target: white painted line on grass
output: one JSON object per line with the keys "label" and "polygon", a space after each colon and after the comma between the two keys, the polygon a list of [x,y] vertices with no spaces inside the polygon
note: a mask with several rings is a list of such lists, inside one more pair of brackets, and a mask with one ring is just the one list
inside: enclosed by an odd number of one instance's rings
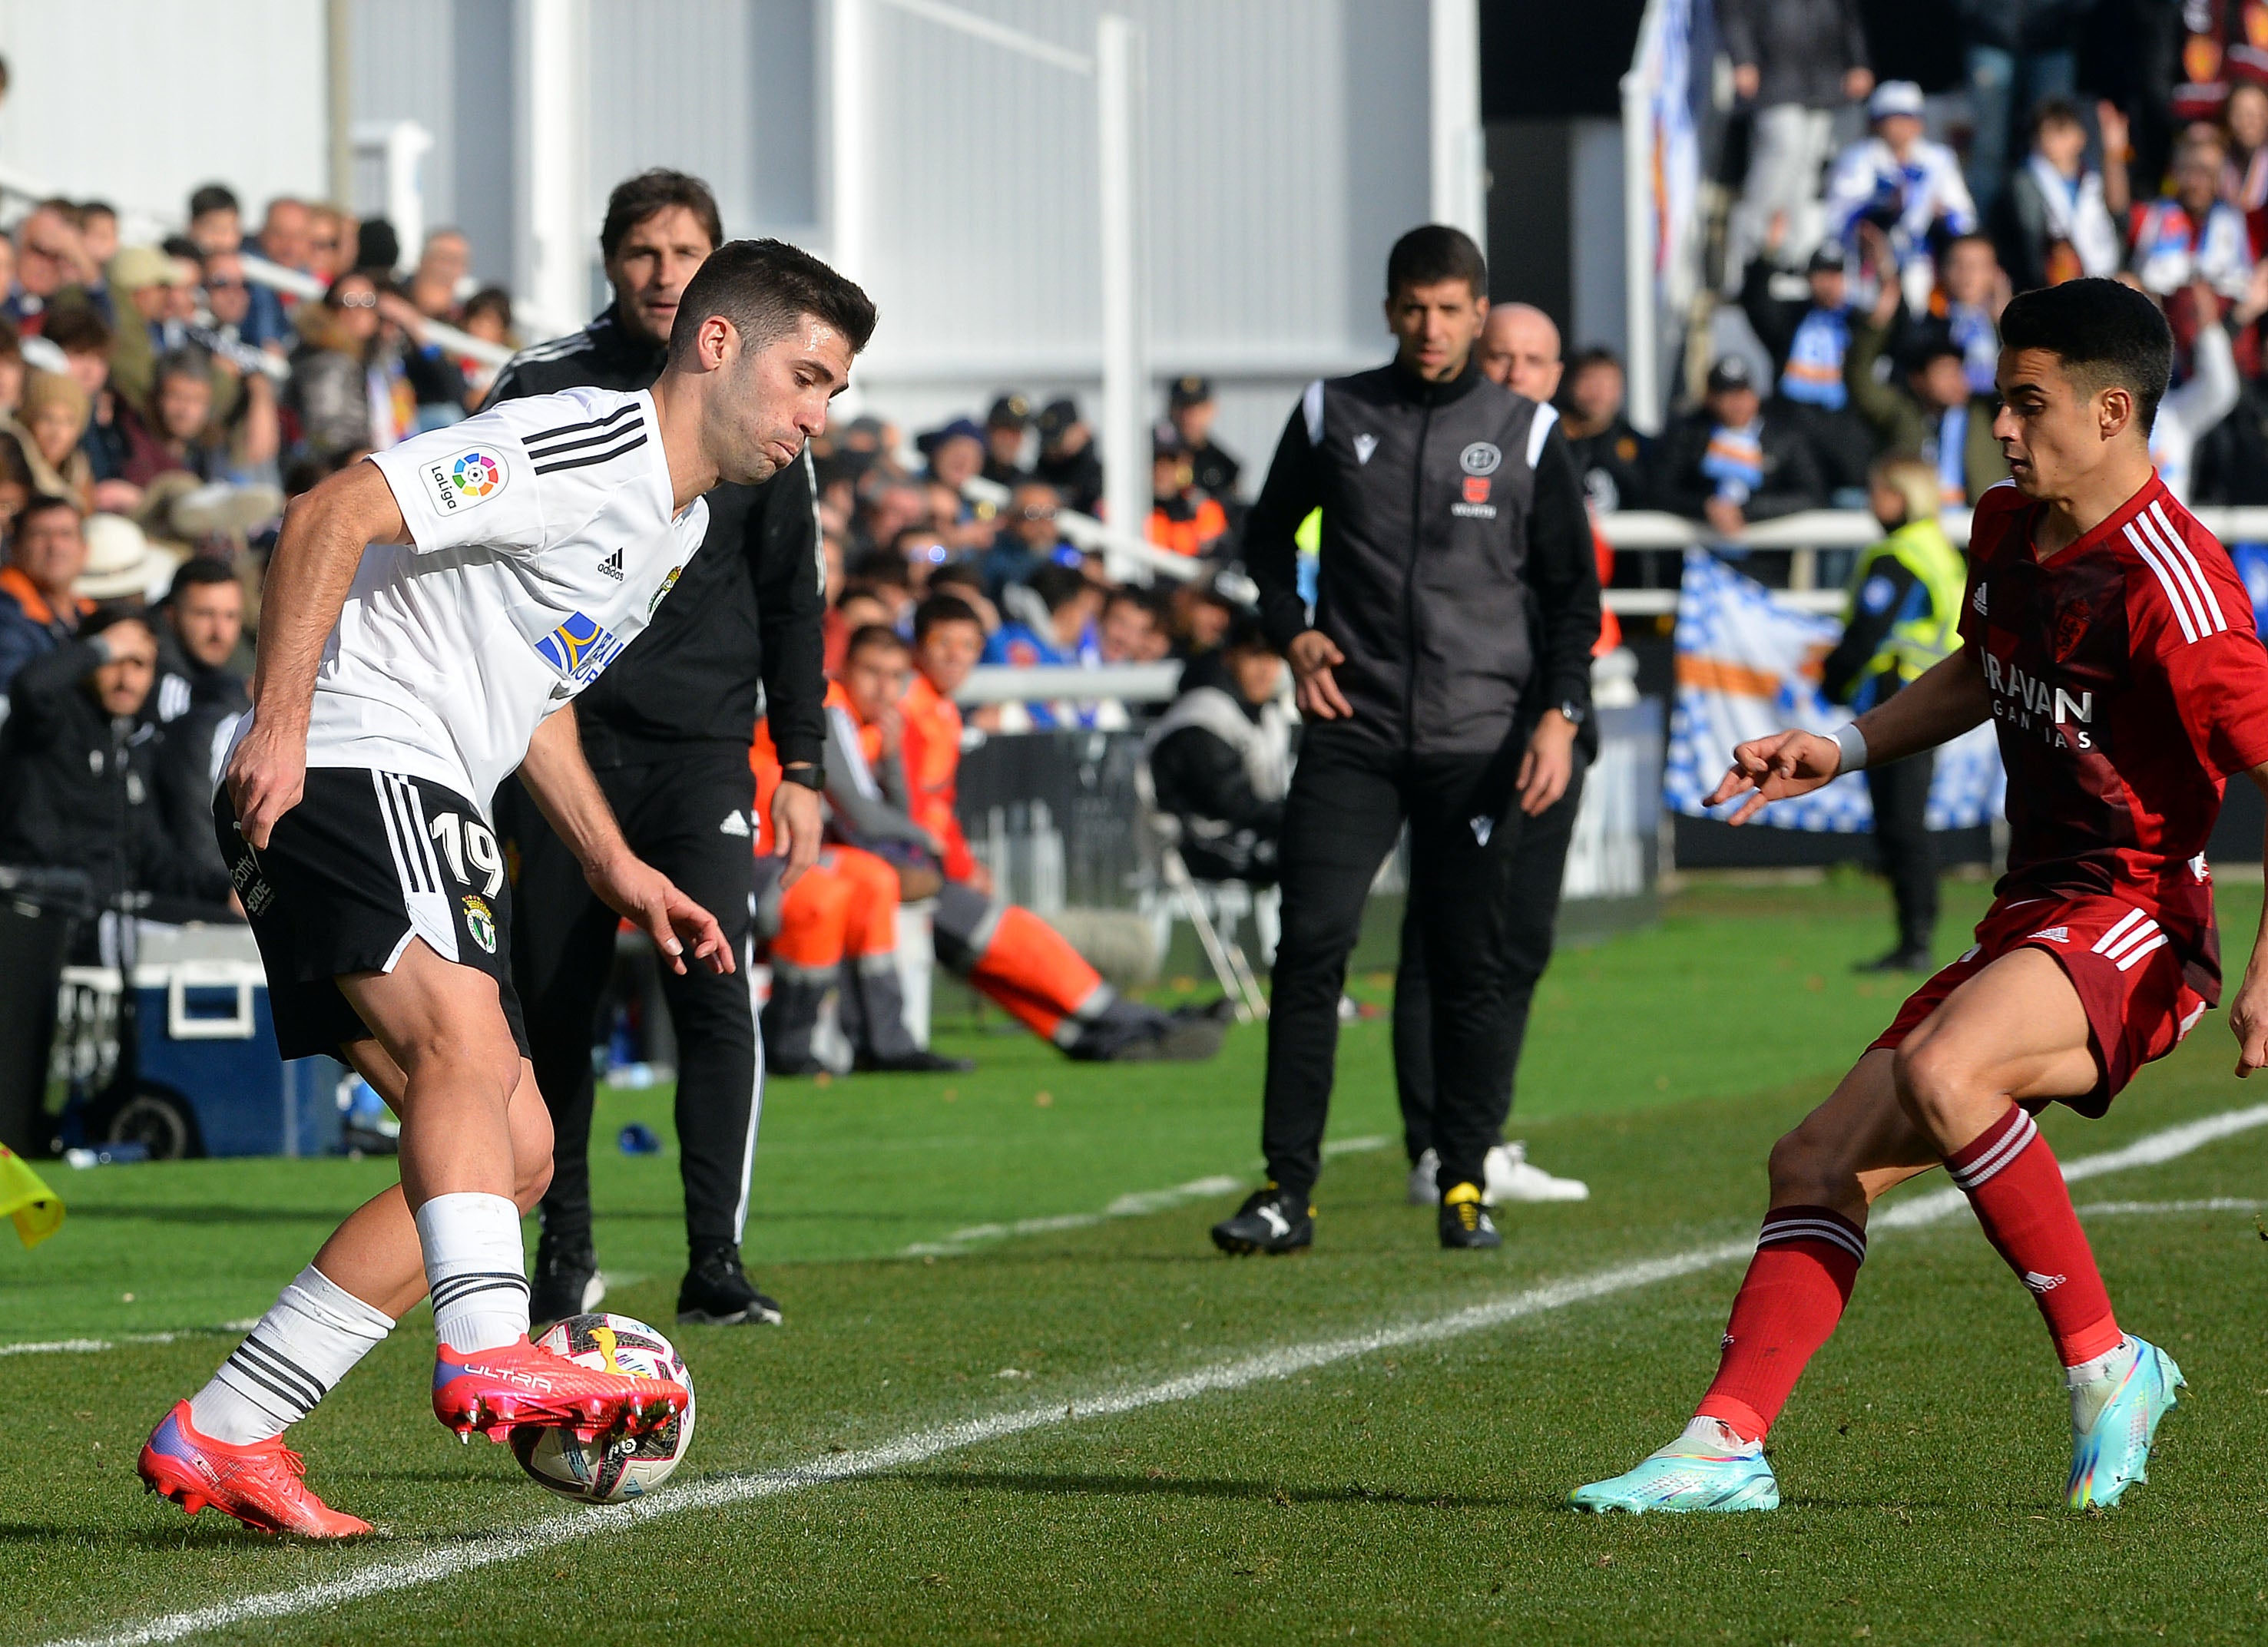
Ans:
{"label": "white painted line on grass", "polygon": [[2130,1216],[2169,1216],[2190,1213],[2232,1211],[2257,1212],[2268,1209],[2268,1201],[2245,1198],[2218,1197],[2203,1199],[2151,1202],[2107,1202],[2080,1205],[2074,1210],[2081,1217]]}
{"label": "white painted line on grass", "polygon": [[[1192,1202],[1226,1195],[1246,1187],[1245,1179],[1215,1174],[1166,1189],[1121,1195],[1099,1212],[1057,1215],[964,1227],[935,1241],[913,1243],[900,1250],[902,1257],[939,1257],[961,1255],[974,1246],[1006,1239],[1093,1227],[1112,1219],[1145,1216]],[[1383,1134],[1327,1142],[1322,1150],[1325,1158],[1384,1149],[1393,1141]]]}
{"label": "white painted line on grass", "polygon": [[[46,1647],[150,1647],[258,1621],[301,1615],[438,1583],[561,1545],[618,1532],[688,1511],[717,1511],[843,1481],[887,1474],[954,1452],[1086,1418],[1110,1417],[1248,1387],[1385,1350],[1441,1342],[1583,1303],[1747,1260],[1755,1250],[1752,1238],[1698,1247],[1666,1258],[1621,1265],[1432,1318],[1241,1357],[1150,1384],[1004,1412],[920,1430],[873,1447],[819,1458],[782,1470],[714,1477],[668,1490],[652,1499],[574,1511],[399,1561],[379,1562],[338,1579],[245,1596],[159,1616],[114,1633],[51,1641]],[[2064,1170],[2073,1180],[2168,1161],[2235,1133],[2268,1123],[2268,1104],[2167,1129],[2119,1150],[2073,1161]],[[1926,1195],[1902,1204],[1896,1228],[1926,1224],[1966,1208],[1956,1191],[1951,1203]]]}

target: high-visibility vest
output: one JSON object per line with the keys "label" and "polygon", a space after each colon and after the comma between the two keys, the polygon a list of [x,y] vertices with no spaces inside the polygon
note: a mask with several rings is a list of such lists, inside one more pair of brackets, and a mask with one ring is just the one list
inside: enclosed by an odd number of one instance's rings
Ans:
{"label": "high-visibility vest", "polygon": [[1860,595],[1881,559],[1895,559],[1917,578],[1885,638],[1860,673],[1853,702],[1864,709],[1889,695],[1881,689],[1886,676],[1902,687],[1960,648],[1959,617],[1966,584],[1966,562],[1934,516],[1907,523],[1862,553],[1852,577],[1850,613],[1855,616]]}

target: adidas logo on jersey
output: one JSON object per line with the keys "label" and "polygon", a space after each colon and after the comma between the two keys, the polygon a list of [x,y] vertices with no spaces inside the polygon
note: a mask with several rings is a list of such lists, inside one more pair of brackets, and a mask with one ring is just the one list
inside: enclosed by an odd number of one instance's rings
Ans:
{"label": "adidas logo on jersey", "polygon": [[726,835],[745,838],[749,837],[750,830],[748,821],[743,813],[736,810],[727,813],[719,827],[719,833]]}
{"label": "adidas logo on jersey", "polygon": [[2070,937],[2068,926],[2058,925],[2039,930],[2030,935],[2026,942],[2043,941],[2061,944],[2068,943]]}
{"label": "adidas logo on jersey", "polygon": [[2044,1294],[2065,1283],[2068,1277],[2061,1274],[2048,1276],[2027,1270],[2021,1278],[2027,1288],[2037,1294]]}
{"label": "adidas logo on jersey", "polygon": [[600,562],[599,568],[601,574],[618,583],[622,582],[624,576],[622,549],[617,548],[614,553]]}
{"label": "adidas logo on jersey", "polygon": [[1980,582],[1977,587],[1971,601],[1974,611],[1980,615],[1987,615],[1987,602],[1986,585]]}

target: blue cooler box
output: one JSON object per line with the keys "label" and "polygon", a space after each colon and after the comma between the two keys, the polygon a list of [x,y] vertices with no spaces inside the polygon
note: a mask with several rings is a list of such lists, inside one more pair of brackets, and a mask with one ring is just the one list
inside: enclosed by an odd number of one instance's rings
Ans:
{"label": "blue cooler box", "polygon": [[264,970],[248,928],[219,926],[144,927],[135,973],[139,1084],[178,1095],[192,1111],[206,1155],[216,1157],[322,1155],[339,1152],[342,1131],[337,1091],[344,1066],[325,1056],[283,1062],[276,1052]]}

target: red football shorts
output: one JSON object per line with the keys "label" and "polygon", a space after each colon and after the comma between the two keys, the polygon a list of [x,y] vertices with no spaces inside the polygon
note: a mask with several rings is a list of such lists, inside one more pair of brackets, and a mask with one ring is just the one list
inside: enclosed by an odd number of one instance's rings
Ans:
{"label": "red football shorts", "polygon": [[2091,896],[2073,900],[2030,899],[1993,905],[1975,930],[1976,943],[1961,957],[1929,979],[1903,1006],[1890,1025],[1868,1048],[1894,1048],[1961,985],[1995,960],[2021,947],[2038,948],[2056,959],[2073,985],[2088,1018],[2100,1081],[2089,1095],[2060,1100],[2084,1114],[2099,1117],[2142,1066],[2169,1054],[2195,1026],[2211,1004],[2187,976],[2186,954],[2148,914],[2113,896]]}

